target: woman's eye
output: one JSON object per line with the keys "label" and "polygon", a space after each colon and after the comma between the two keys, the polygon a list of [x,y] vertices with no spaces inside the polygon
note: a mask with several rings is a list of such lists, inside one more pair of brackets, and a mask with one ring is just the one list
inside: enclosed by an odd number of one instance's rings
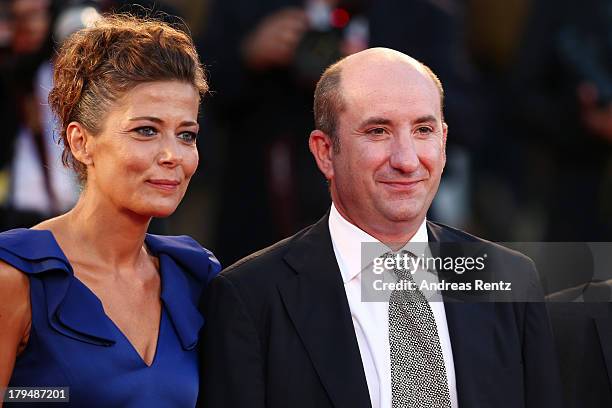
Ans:
{"label": "woman's eye", "polygon": [[193,132],[181,132],[178,136],[180,139],[188,143],[195,143],[197,139],[197,133]]}
{"label": "woman's eye", "polygon": [[154,136],[157,134],[157,130],[155,128],[148,126],[143,126],[145,127],[140,127],[135,129],[136,132],[143,136],[145,136],[149,137]]}

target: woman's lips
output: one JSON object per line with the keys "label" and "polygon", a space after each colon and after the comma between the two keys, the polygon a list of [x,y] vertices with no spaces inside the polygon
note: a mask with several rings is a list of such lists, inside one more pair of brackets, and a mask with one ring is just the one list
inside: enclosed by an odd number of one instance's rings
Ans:
{"label": "woman's lips", "polygon": [[153,187],[166,191],[173,191],[177,189],[180,184],[180,182],[175,180],[159,179],[154,179],[150,180],[147,180],[146,183],[147,183]]}

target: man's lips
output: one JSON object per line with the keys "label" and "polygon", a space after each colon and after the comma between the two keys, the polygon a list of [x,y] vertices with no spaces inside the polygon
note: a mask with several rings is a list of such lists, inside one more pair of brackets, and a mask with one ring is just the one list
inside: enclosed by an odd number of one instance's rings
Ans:
{"label": "man's lips", "polygon": [[424,180],[421,179],[417,180],[381,180],[378,182],[386,186],[396,190],[409,190],[413,188]]}
{"label": "man's lips", "polygon": [[172,191],[177,189],[180,184],[180,181],[176,180],[166,179],[151,179],[146,181],[146,183],[156,188],[167,191]]}

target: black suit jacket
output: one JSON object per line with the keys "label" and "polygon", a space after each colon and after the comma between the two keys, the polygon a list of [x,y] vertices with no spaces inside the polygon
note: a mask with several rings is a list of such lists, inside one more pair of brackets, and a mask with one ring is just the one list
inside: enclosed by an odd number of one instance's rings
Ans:
{"label": "black suit jacket", "polygon": [[586,285],[549,295],[549,310],[559,358],[564,394],[568,408],[591,408],[612,407],[612,303],[589,300],[570,302],[586,292]]}
{"label": "black suit jacket", "polygon": [[[309,407],[366,408],[371,406],[366,380],[342,279],[334,254],[326,216],[316,224],[287,239],[242,260],[223,271],[209,286],[204,311],[207,320],[203,334],[200,406],[211,408]],[[551,333],[546,310],[542,303],[482,303],[448,302],[445,306],[453,353],[460,407],[535,408],[560,406],[560,387]],[[445,226],[428,222],[430,241],[471,241],[480,243],[504,263],[520,267],[536,277],[533,265],[528,258]]]}

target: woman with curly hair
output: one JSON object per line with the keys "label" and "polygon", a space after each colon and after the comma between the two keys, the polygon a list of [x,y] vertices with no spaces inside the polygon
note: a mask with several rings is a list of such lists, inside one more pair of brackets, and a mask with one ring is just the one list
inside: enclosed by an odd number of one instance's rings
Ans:
{"label": "woman with curly hair", "polygon": [[197,340],[204,321],[197,308],[203,289],[220,268],[214,256],[190,238],[151,235],[146,232],[152,217],[169,217],[179,204],[198,165],[197,137],[199,100],[208,88],[193,42],[187,34],[164,23],[122,15],[110,15],[69,37],[62,46],[54,65],[54,85],[49,96],[50,107],[58,117],[65,164],[74,169],[83,187],[78,203],[69,212],[28,229],[10,230],[0,235],[0,387],[69,387],[69,402],[75,406],[102,407],[161,406],[195,406],[198,390]]}

